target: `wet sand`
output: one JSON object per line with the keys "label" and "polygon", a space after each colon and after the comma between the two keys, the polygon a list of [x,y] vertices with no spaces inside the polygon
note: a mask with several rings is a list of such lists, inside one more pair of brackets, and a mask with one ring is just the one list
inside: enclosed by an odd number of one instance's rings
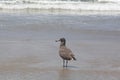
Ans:
{"label": "wet sand", "polygon": [[[58,80],[119,80],[120,78],[119,73],[120,75],[120,63],[119,65],[120,59],[120,33],[119,24],[120,16],[99,16],[73,15],[69,15],[37,14],[23,14],[10,14],[6,13],[8,14],[0,14],[0,79],[3,80]],[[67,40],[67,45],[70,49],[71,48],[77,59],[77,61],[70,61],[68,67],[69,68],[63,68],[62,65],[62,61],[58,54],[59,44],[54,41],[59,38],[64,36]],[[114,26],[117,28],[116,30],[111,28]],[[97,28],[93,28],[93,26],[100,26]],[[107,29],[106,25],[111,27]],[[98,28],[100,27],[101,29]]]}

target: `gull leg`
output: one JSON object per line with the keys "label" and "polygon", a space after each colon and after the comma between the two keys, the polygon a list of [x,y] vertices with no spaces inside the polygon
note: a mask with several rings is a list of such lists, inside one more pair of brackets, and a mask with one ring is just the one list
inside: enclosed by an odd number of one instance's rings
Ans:
{"label": "gull leg", "polygon": [[63,67],[65,67],[65,60],[63,58]]}
{"label": "gull leg", "polygon": [[67,59],[66,62],[66,66],[67,68],[68,61]]}

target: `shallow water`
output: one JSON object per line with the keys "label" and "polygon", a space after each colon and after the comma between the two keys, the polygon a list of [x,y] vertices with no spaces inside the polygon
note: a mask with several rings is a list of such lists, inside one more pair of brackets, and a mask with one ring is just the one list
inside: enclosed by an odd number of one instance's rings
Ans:
{"label": "shallow water", "polygon": [[[41,80],[39,79],[48,80],[102,80],[119,80],[120,68],[120,53],[119,55],[120,49],[120,28],[119,26],[120,16],[116,15],[114,16],[98,15],[68,15],[46,14],[2,14],[1,12],[0,17],[0,79],[3,80]],[[59,47],[59,43],[56,43],[55,40],[60,38],[64,36],[67,40],[67,45],[70,49],[71,48],[77,59],[77,61],[70,61],[68,67],[69,68],[62,68],[62,61],[58,54]]]}

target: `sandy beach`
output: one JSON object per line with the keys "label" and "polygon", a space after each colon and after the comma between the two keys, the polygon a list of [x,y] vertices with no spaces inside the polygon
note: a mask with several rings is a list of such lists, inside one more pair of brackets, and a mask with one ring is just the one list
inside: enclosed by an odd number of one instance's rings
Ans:
{"label": "sandy beach", "polygon": [[[14,13],[0,13],[0,79],[3,80],[120,80],[120,75],[119,77],[120,71],[120,25],[120,16],[118,15],[111,15],[113,16],[107,15],[80,15],[52,14],[28,14],[20,13],[22,14]],[[71,48],[77,59],[77,61],[70,61],[68,65],[68,68],[63,68],[62,65],[62,60],[59,56],[58,52],[59,48],[59,44],[54,41],[62,37],[65,37],[67,41],[67,47]]]}

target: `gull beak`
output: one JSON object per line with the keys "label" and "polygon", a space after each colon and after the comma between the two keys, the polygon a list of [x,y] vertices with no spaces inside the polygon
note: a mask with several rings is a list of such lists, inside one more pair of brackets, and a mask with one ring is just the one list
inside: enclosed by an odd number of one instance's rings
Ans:
{"label": "gull beak", "polygon": [[59,42],[61,40],[55,40],[55,42]]}

